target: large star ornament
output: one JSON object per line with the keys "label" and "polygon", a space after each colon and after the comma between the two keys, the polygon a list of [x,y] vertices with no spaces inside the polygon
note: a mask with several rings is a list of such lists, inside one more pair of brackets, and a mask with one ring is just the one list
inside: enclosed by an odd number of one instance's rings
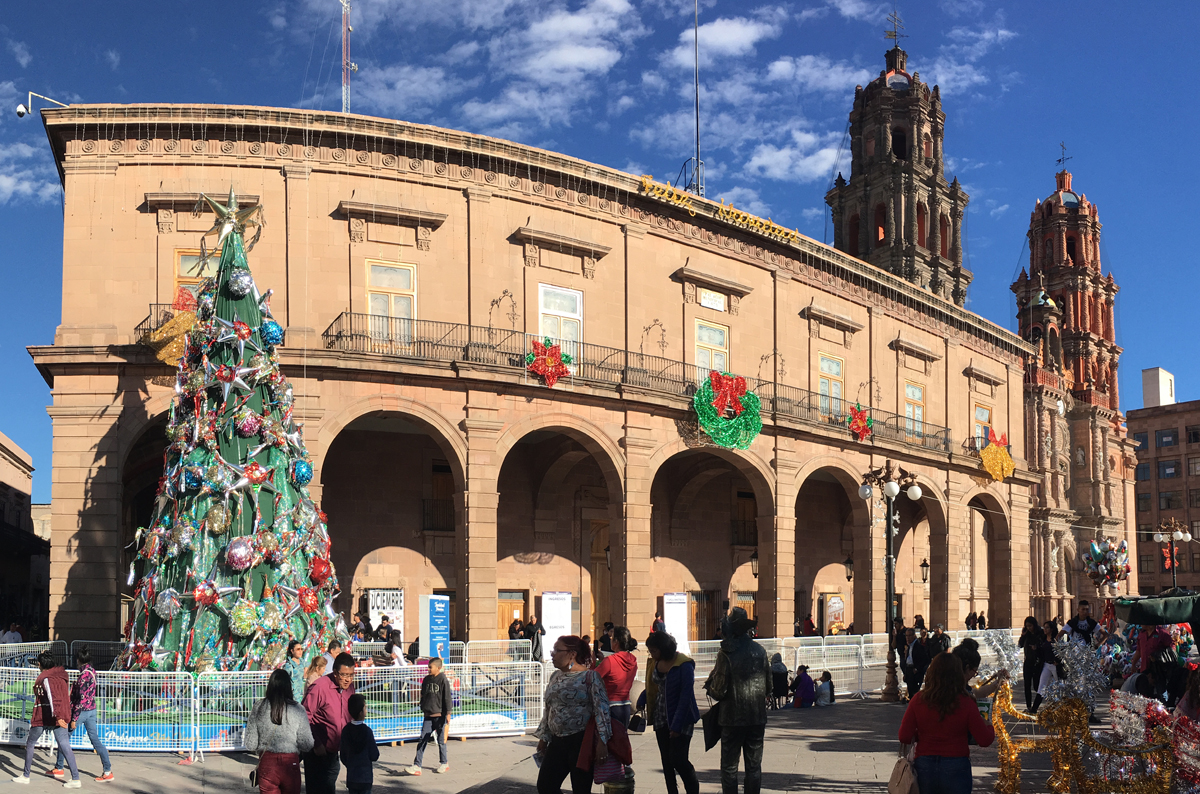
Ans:
{"label": "large star ornament", "polygon": [[262,210],[260,205],[243,209],[239,208],[235,192],[231,186],[228,199],[225,205],[202,193],[196,209],[197,213],[206,203],[216,215],[214,225],[202,235],[202,239],[214,233],[218,235],[215,248],[219,249],[230,234],[236,232],[244,236],[247,225],[257,227],[256,235],[247,244],[246,251],[250,250],[257,241],[263,225]]}

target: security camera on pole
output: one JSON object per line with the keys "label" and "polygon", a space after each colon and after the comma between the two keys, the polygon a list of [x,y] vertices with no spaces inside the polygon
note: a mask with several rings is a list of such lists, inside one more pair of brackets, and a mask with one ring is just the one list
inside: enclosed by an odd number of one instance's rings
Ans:
{"label": "security camera on pole", "polygon": [[894,629],[895,613],[895,563],[894,540],[899,531],[899,512],[896,500],[903,488],[909,500],[918,501],[922,498],[921,488],[916,482],[916,476],[886,460],[884,466],[865,473],[859,492],[859,497],[869,502],[874,495],[874,486],[881,487],[885,501],[885,543],[886,547],[885,572],[885,625],[889,640],[889,648],[885,682],[881,697],[884,702],[897,702],[900,697],[896,668],[897,664],[894,645],[891,641]]}
{"label": "security camera on pole", "polygon": [[18,118],[22,118],[31,112],[33,107],[33,98],[36,97],[62,107],[67,107],[67,105],[42,95],[32,92],[28,92],[27,102],[18,104],[15,110]]}

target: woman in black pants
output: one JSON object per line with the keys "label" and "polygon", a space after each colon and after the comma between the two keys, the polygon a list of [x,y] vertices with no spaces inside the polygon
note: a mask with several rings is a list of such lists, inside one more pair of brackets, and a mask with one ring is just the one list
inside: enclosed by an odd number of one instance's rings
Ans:
{"label": "woman in black pants", "polygon": [[678,794],[676,775],[683,781],[686,794],[699,794],[699,785],[694,767],[689,759],[689,750],[695,724],[700,717],[694,694],[695,662],[687,656],[678,652],[676,639],[665,632],[653,632],[646,642],[652,661],[647,671],[646,686],[647,712],[654,727],[668,794]]}
{"label": "woman in black pants", "polygon": [[1035,617],[1030,616],[1025,619],[1018,645],[1023,651],[1023,676],[1025,693],[1026,711],[1031,710],[1041,671],[1040,666],[1039,649],[1044,640],[1044,634]]}
{"label": "woman in black pants", "polygon": [[592,790],[593,768],[581,769],[577,766],[588,722],[595,721],[597,740],[593,762],[603,761],[608,755],[607,745],[612,736],[609,702],[603,681],[591,668],[592,658],[589,637],[561,636],[554,642],[551,657],[555,670],[545,688],[543,715],[536,734],[540,739],[535,756],[540,762],[537,786],[538,794],[560,794],[563,781],[569,776],[573,794],[588,794]]}

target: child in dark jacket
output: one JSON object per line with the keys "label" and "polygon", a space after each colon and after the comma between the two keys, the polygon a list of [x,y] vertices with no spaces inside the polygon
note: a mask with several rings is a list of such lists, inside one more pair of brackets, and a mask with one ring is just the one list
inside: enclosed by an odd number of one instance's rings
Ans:
{"label": "child in dark jacket", "polygon": [[442,659],[434,657],[429,664],[429,673],[422,681],[420,706],[424,715],[423,725],[414,763],[405,770],[409,775],[421,775],[421,764],[425,748],[435,735],[438,741],[440,764],[434,771],[444,773],[449,770],[445,728],[449,720],[452,701],[448,682],[442,670]]}
{"label": "child in dark jacket", "polygon": [[348,790],[354,794],[371,794],[373,783],[373,775],[372,764],[379,759],[380,755],[372,729],[365,723],[366,713],[366,700],[364,696],[356,693],[349,698],[347,706],[352,721],[342,731],[339,754],[342,763],[346,768],[346,783]]}

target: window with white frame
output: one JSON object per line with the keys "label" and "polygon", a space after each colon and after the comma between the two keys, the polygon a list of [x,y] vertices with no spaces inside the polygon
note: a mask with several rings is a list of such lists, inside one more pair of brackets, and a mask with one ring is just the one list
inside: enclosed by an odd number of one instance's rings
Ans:
{"label": "window with white frame", "polygon": [[709,371],[727,372],[729,368],[729,330],[724,326],[697,320],[695,334],[696,341],[695,360],[700,377],[706,377]]}
{"label": "window with white frame", "polygon": [[208,252],[208,258],[202,258],[201,251],[196,249],[176,249],[176,273],[175,277],[176,295],[180,287],[186,289],[194,295],[198,293],[201,283],[206,279],[216,277],[221,254],[220,249]]}
{"label": "window with white frame", "polygon": [[412,323],[416,313],[416,281],[415,266],[378,260],[367,260],[368,311],[371,316],[372,336],[395,340],[409,340],[412,334]]}
{"label": "window with white frame", "polygon": [[582,295],[580,291],[562,288],[544,284],[539,284],[539,334],[550,339],[576,343],[581,341],[582,319]]}
{"label": "window with white frame", "polygon": [[923,432],[924,386],[910,382],[905,382],[904,389],[904,402],[906,435],[911,439],[920,437]]}
{"label": "window with white frame", "polygon": [[974,407],[974,434],[976,441],[976,448],[980,450],[987,446],[992,425],[992,408],[977,403]]}
{"label": "window with white frame", "polygon": [[842,401],[844,384],[843,375],[843,363],[842,359],[824,354],[819,354],[819,402],[821,415],[841,417],[843,413]]}

